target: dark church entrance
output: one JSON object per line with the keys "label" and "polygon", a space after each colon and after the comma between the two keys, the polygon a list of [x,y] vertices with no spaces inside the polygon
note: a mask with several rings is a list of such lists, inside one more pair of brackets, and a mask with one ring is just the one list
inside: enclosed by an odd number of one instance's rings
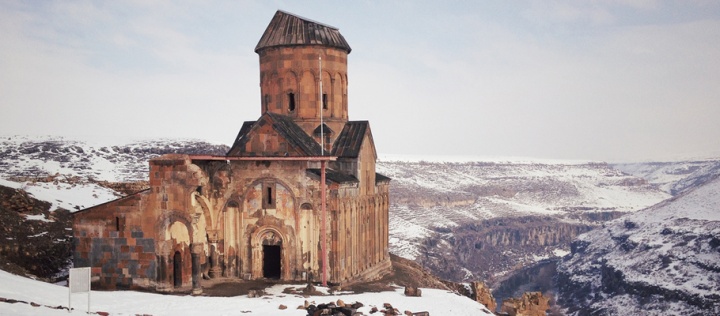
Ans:
{"label": "dark church entrance", "polygon": [[280,279],[281,275],[281,245],[263,245],[263,277],[273,279]]}
{"label": "dark church entrance", "polygon": [[173,275],[174,287],[181,287],[182,285],[182,257],[180,252],[176,251],[174,254],[173,259]]}

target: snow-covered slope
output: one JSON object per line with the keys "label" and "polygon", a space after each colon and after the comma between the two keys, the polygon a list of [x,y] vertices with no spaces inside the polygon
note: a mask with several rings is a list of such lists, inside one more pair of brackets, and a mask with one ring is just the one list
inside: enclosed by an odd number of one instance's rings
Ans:
{"label": "snow-covered slope", "polygon": [[0,186],[9,187],[15,189],[22,189],[32,195],[36,199],[49,202],[53,204],[50,209],[52,211],[61,208],[72,211],[74,211],[109,201],[119,197],[118,193],[111,189],[106,188],[94,183],[86,181],[71,184],[60,182],[45,182],[29,181],[17,182],[0,179]]}
{"label": "snow-covered slope", "polygon": [[418,241],[432,234],[434,228],[452,227],[498,217],[537,216],[551,216],[574,222],[579,222],[579,214],[588,213],[629,212],[648,207],[671,196],[650,185],[643,179],[626,174],[605,163],[581,163],[481,162],[454,163],[382,161],[378,163],[378,171],[392,178],[391,231],[391,246],[402,256],[413,259],[419,254]]}
{"label": "snow-covered slope", "polygon": [[716,177],[707,184],[645,210],[634,213],[608,223],[604,227],[582,235],[573,243],[571,256],[567,257],[558,268],[560,291],[559,301],[574,315],[616,315],[620,314],[667,315],[720,315],[720,178]]}
{"label": "snow-covered slope", "polygon": [[[554,257],[567,251],[569,243],[576,235],[624,213],[640,210],[670,197],[676,183],[683,182],[683,189],[702,182],[691,179],[700,179],[714,170],[712,164],[720,165],[719,161],[672,163],[673,168],[661,172],[674,177],[658,176],[662,163],[623,165],[574,161],[490,160],[466,157],[448,162],[439,162],[437,158],[425,159],[381,156],[377,171],[391,177],[390,248],[393,253],[422,262],[426,267],[452,270],[448,271],[432,270],[438,275],[458,281],[479,279],[499,275],[545,258]],[[227,146],[191,140],[143,140],[73,139],[53,137],[0,136],[0,185],[24,189],[40,199],[52,202],[54,206],[75,210],[102,203],[115,198],[114,191],[98,186],[98,181],[131,181],[147,179],[148,160],[161,154],[175,152],[213,154],[225,154]]]}
{"label": "snow-covered slope", "polygon": [[[277,285],[265,291],[269,294],[259,298],[250,298],[246,296],[226,297],[202,297],[154,294],[128,291],[118,291],[108,292],[92,291],[90,295],[90,311],[95,312],[100,311],[107,312],[111,315],[216,315],[307,315],[306,310],[296,309],[306,301],[319,303],[336,302],[339,298],[348,303],[359,302],[366,305],[358,310],[366,315],[370,315],[370,309],[374,306],[382,309],[384,303],[390,303],[402,313],[406,310],[414,312],[427,311],[431,315],[491,315],[483,305],[468,298],[444,290],[422,289],[422,297],[406,297],[402,289],[386,292],[355,294],[351,293],[308,297],[283,293],[283,289],[290,287],[301,288],[305,285]],[[72,295],[72,305],[74,309],[71,313],[64,309],[54,309],[50,307],[68,306],[68,288],[32,280],[0,271],[0,297],[20,301],[15,303],[0,302],[0,315],[86,315],[87,305],[87,294],[77,293]],[[281,303],[288,309],[279,309]]]}
{"label": "snow-covered slope", "polygon": [[673,195],[677,195],[688,189],[701,185],[720,174],[720,161],[716,160],[698,160],[694,161],[666,162],[631,163],[623,164],[615,164],[614,167],[629,174],[646,179],[651,183],[658,186],[660,189]]}
{"label": "snow-covered slope", "polygon": [[67,175],[73,175],[100,180],[120,182],[127,181],[147,180],[148,160],[165,153],[185,153],[192,154],[196,153],[222,155],[227,151],[228,147],[224,145],[214,145],[204,141],[185,139],[147,139],[143,140],[123,139],[97,139],[89,138],[81,139],[47,136],[0,136],[0,153],[2,157],[0,161],[0,174],[3,178],[12,177],[39,177],[56,174]]}
{"label": "snow-covered slope", "polygon": [[171,140],[156,139],[150,140],[106,139],[75,139],[47,136],[1,136],[0,141],[0,185],[15,188],[21,188],[32,194],[35,198],[53,203],[52,209],[60,207],[72,211],[107,202],[120,196],[114,191],[98,185],[97,181],[125,182],[130,181],[147,180],[148,160],[165,153],[185,153],[224,154],[227,150],[227,146],[210,144],[204,141],[175,139]]}

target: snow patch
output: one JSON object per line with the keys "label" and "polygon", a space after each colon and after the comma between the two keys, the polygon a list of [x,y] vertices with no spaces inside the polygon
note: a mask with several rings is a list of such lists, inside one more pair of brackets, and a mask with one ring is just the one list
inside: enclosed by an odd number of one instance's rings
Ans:
{"label": "snow patch", "polygon": [[[402,287],[392,291],[358,294],[344,294],[306,297],[282,293],[283,289],[293,285],[276,285],[266,290],[269,295],[258,298],[250,298],[246,296],[226,297],[214,297],[167,295],[126,291],[91,291],[90,311],[106,311],[113,315],[135,315],[149,314],[158,316],[165,315],[234,315],[246,313],[253,315],[306,315],[307,311],[295,308],[307,301],[319,303],[325,303],[341,299],[346,302],[360,302],[365,305],[358,310],[368,315],[373,306],[382,308],[383,303],[390,303],[401,311],[410,310],[414,312],[426,311],[433,315],[493,315],[483,305],[468,298],[443,290],[422,288],[422,297],[408,297],[404,295]],[[0,270],[0,297],[35,303],[50,306],[68,306],[68,288],[21,277]],[[72,294],[74,311],[70,312],[63,310],[56,310],[45,307],[33,307],[28,304],[17,303],[13,304],[0,303],[0,315],[84,315],[87,308],[86,294]],[[284,311],[278,308],[280,304],[288,306]],[[327,288],[318,287],[318,289],[327,292]]]}

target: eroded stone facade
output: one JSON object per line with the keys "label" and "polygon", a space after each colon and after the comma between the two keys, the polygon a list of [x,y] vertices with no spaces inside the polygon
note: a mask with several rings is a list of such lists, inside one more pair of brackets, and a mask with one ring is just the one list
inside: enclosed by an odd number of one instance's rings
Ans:
{"label": "eroded stone facade", "polygon": [[[149,189],[75,213],[73,227],[75,239],[75,267],[90,266],[96,288],[141,288],[162,291],[201,291],[200,279],[221,277],[249,279],[271,278],[283,280],[322,281],[323,263],[327,261],[326,278],[330,283],[345,284],[359,280],[376,278],[389,271],[388,239],[389,179],[375,172],[376,153],[368,121],[347,121],[347,55],[350,49],[335,29],[278,10],[256,51],[260,55],[262,96],[261,116],[258,120],[244,123],[233,146],[226,156],[194,156],[175,154],[161,156],[150,161]],[[340,46],[337,41],[289,42],[268,41],[276,31],[284,29],[282,23],[293,23],[340,38]],[[325,60],[323,80],[329,91],[321,93],[317,68],[318,51]],[[326,223],[323,230],[322,188],[326,191]],[[324,187],[320,180],[323,173],[327,176]],[[322,111],[318,102],[327,99]],[[324,230],[326,239],[325,248],[322,243]],[[328,259],[323,260],[323,248]],[[315,132],[324,124],[320,134]]]}

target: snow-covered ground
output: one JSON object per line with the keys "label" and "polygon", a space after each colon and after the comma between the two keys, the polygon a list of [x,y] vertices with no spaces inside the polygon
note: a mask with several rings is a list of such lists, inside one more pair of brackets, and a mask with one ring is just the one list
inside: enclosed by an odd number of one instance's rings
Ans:
{"label": "snow-covered ground", "polygon": [[51,182],[17,182],[0,179],[0,185],[16,189],[20,188],[32,195],[36,199],[49,202],[53,204],[50,208],[50,212],[58,208],[63,208],[72,212],[92,206],[104,203],[119,197],[114,190],[102,187],[93,183],[87,183],[71,184],[59,182],[55,184]]}
{"label": "snow-covered ground", "polygon": [[183,152],[187,153],[224,154],[228,146],[212,144],[203,141],[190,139],[125,139],[120,137],[114,139],[85,136],[77,138],[71,138],[48,136],[0,136],[0,178],[19,177],[40,177],[48,175],[72,175],[100,180],[117,182],[147,180],[148,160],[161,154]]}
{"label": "snow-covered ground", "polygon": [[148,174],[148,160],[165,153],[180,152],[217,154],[226,152],[227,146],[211,144],[203,141],[186,139],[127,139],[120,137],[114,139],[89,136],[74,138],[47,136],[0,136],[0,185],[15,188],[21,188],[30,193],[37,199],[53,203],[51,210],[61,207],[73,211],[104,203],[119,197],[114,191],[97,185],[97,181],[121,182],[147,180]]}
{"label": "snow-covered ground", "polygon": [[[392,178],[391,195],[391,248],[394,253],[409,259],[415,259],[419,253],[420,241],[432,233],[431,229],[439,227],[446,228],[498,217],[533,216],[554,216],[565,221],[577,222],[578,215],[582,213],[607,212],[633,212],[653,205],[672,196],[640,178],[626,174],[605,163],[571,162],[554,161],[550,162],[432,162],[427,160],[407,161],[380,160],[377,165],[378,172]],[[398,159],[412,159],[404,157]]]}
{"label": "snow-covered ground", "polygon": [[[304,285],[277,285],[265,291],[269,294],[259,298],[250,298],[246,296],[226,297],[217,297],[166,295],[128,291],[92,291],[90,295],[90,312],[106,311],[112,315],[139,315],[148,314],[156,316],[167,315],[307,315],[306,310],[296,309],[306,301],[320,304],[342,300],[347,303],[360,302],[365,306],[357,310],[370,316],[370,309],[374,306],[381,310],[384,303],[390,303],[402,313],[406,310],[414,312],[426,311],[433,315],[491,315],[484,306],[468,298],[444,290],[430,289],[422,289],[422,297],[408,297],[403,294],[403,289],[399,288],[391,292],[313,296],[307,297],[291,294],[282,294],[283,289],[287,287],[300,288]],[[72,293],[73,311],[51,309],[45,306],[68,306],[68,288],[20,277],[0,270],[0,297],[27,302],[29,304],[17,303],[12,304],[0,302],[0,315],[86,315],[87,305],[87,293]],[[30,302],[42,305],[37,307],[30,306]],[[281,304],[287,306],[285,310],[278,309]]]}
{"label": "snow-covered ground", "polygon": [[716,159],[706,159],[704,160],[699,160],[679,162],[659,162],[637,163],[615,164],[614,167],[624,172],[643,178],[657,186],[664,191],[676,195],[688,189],[703,183],[720,173],[720,162]]}
{"label": "snow-covered ground", "polygon": [[[604,228],[591,231],[578,237],[574,252],[557,268],[560,273],[568,278],[568,284],[575,284],[564,294],[571,298],[569,304],[575,306],[577,301],[585,302],[590,310],[611,310],[626,311],[629,315],[634,310],[641,310],[648,315],[663,315],[671,309],[671,314],[716,315],[720,312],[720,225],[720,177],[709,183],[647,209],[623,217],[607,223]],[[608,305],[609,301],[622,305]],[[578,287],[587,290],[578,291]]]}
{"label": "snow-covered ground", "polygon": [[446,155],[419,155],[397,154],[388,154],[378,153],[378,160],[389,162],[428,162],[451,163],[485,162],[515,163],[526,164],[536,163],[539,164],[582,164],[593,163],[593,161],[583,160],[553,159],[545,159],[526,157],[496,156],[482,156]]}

